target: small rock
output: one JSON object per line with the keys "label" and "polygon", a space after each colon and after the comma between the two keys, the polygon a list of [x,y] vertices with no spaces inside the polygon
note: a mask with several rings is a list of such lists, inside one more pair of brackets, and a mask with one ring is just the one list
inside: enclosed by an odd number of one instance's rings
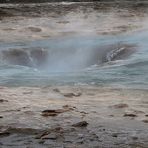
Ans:
{"label": "small rock", "polygon": [[131,137],[133,140],[137,140],[139,138],[137,136],[133,136]]}
{"label": "small rock", "polygon": [[55,22],[61,24],[66,24],[70,22],[68,21],[58,21],[60,22]]}
{"label": "small rock", "polygon": [[76,107],[69,105],[64,105],[63,108],[68,110],[72,110],[76,109]]}
{"label": "small rock", "polygon": [[51,109],[42,111],[42,114],[41,115],[46,117],[49,116],[56,116],[61,113],[63,113],[69,111],[74,110],[74,107],[73,107],[66,105],[62,107],[64,108],[62,109],[58,109],[54,110],[54,109],[49,110]]}
{"label": "small rock", "polygon": [[32,111],[24,111],[25,114],[29,115],[33,115],[36,114]]}
{"label": "small rock", "polygon": [[10,134],[10,132],[4,131],[5,132],[0,132],[0,137],[3,137],[11,135]]}
{"label": "small rock", "polygon": [[28,27],[27,29],[33,32],[41,32],[43,30],[41,28],[35,27]]}
{"label": "small rock", "polygon": [[137,117],[137,115],[133,113],[126,113],[122,116],[127,117]]}
{"label": "small rock", "polygon": [[45,117],[50,116],[56,116],[60,113],[56,111],[58,110],[45,110],[41,112],[43,113],[41,115]]}
{"label": "small rock", "polygon": [[41,138],[49,134],[49,132],[45,131],[46,132],[42,132],[36,135],[35,139],[43,139]]}
{"label": "small rock", "polygon": [[92,133],[90,137],[91,142],[92,141],[99,140],[99,137],[94,133]]}
{"label": "small rock", "polygon": [[78,97],[82,95],[81,93],[76,93],[78,94],[72,93],[64,93],[62,94],[66,97]]}
{"label": "small rock", "polygon": [[148,123],[148,119],[145,119],[141,121],[145,122],[143,123]]}
{"label": "small rock", "polygon": [[27,91],[29,92],[23,92],[23,94],[27,95],[28,94],[32,94],[34,92],[31,91]]}
{"label": "small rock", "polygon": [[134,110],[132,111],[136,114],[144,114],[144,112],[139,110]]}
{"label": "small rock", "polygon": [[68,135],[69,136],[64,136],[64,142],[68,143],[66,142],[71,143],[72,143],[76,140],[74,138]]}
{"label": "small rock", "polygon": [[85,143],[84,142],[84,140],[83,139],[79,139],[79,141],[78,139],[76,143],[81,144]]}
{"label": "small rock", "polygon": [[81,111],[79,112],[82,114],[89,114],[87,112]]}
{"label": "small rock", "polygon": [[115,116],[111,114],[111,115],[108,116],[113,117]]}
{"label": "small rock", "polygon": [[78,138],[82,139],[83,137],[84,139],[84,135],[82,134],[78,134]]}
{"label": "small rock", "polygon": [[44,144],[45,141],[43,140],[39,140],[38,144],[39,143],[40,144]]}
{"label": "small rock", "polygon": [[117,104],[110,107],[112,107],[117,109],[122,108],[127,108],[129,106],[127,104],[121,103],[119,104]]}
{"label": "small rock", "polygon": [[3,116],[0,116],[0,118],[3,118]]}
{"label": "small rock", "polygon": [[77,127],[85,127],[89,124],[85,121],[82,121],[77,123],[72,125],[72,126]]}
{"label": "small rock", "polygon": [[54,92],[60,93],[60,90],[57,88],[53,89]]}
{"label": "small rock", "polygon": [[54,140],[58,138],[57,137],[56,134],[52,133],[51,134],[45,135],[41,138],[44,139],[50,139]]}
{"label": "small rock", "polygon": [[8,100],[0,99],[0,103],[7,102],[8,102]]}
{"label": "small rock", "polygon": [[112,137],[118,137],[118,134],[116,133],[112,133]]}

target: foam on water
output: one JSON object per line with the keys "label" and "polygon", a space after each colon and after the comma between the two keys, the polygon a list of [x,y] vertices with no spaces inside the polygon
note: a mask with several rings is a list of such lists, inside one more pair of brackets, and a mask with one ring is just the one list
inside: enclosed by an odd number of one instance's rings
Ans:
{"label": "foam on water", "polygon": [[[148,32],[136,32],[133,34],[128,34],[116,36],[74,36],[67,38],[61,38],[44,40],[40,41],[26,42],[21,44],[15,43],[11,43],[7,44],[1,43],[1,50],[16,49],[26,49],[39,48],[50,49],[50,58],[46,64],[44,68],[32,67],[24,66],[20,65],[2,64],[1,62],[0,71],[0,85],[13,86],[34,86],[57,85],[75,85],[79,84],[94,85],[106,85],[127,87],[138,88],[148,88],[148,78],[147,74],[148,70],[148,55],[147,42]],[[107,49],[105,55],[113,53],[114,55],[118,54],[117,50],[116,50],[119,44],[129,44],[136,45],[138,49],[135,53],[124,59],[117,58],[115,61],[107,60],[111,62],[103,62],[96,61],[89,58],[95,57],[94,53],[103,55],[102,54],[105,50],[100,51],[102,52],[96,52],[96,48],[108,45],[115,45],[113,49],[109,53]],[[124,47],[121,46],[118,51]]]}

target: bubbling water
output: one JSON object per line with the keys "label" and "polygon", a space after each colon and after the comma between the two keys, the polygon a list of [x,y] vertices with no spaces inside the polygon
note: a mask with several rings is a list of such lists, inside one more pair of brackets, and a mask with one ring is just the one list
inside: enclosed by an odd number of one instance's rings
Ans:
{"label": "bubbling water", "polygon": [[116,44],[112,45],[107,45],[98,47],[88,48],[78,47],[80,48],[71,48],[53,49],[35,48],[13,49],[1,50],[1,63],[9,64],[14,65],[19,65],[37,68],[37,69],[41,70],[45,70],[51,72],[64,72],[77,71],[82,70],[89,67],[93,65],[97,65],[112,61],[119,59],[127,58],[130,55],[135,51],[135,47],[133,45],[123,44]]}

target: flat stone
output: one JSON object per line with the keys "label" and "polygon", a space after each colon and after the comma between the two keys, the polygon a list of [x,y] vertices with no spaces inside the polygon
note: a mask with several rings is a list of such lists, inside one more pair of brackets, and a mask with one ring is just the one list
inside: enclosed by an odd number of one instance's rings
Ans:
{"label": "flat stone", "polygon": [[82,121],[77,123],[72,125],[72,126],[77,127],[85,127],[89,124],[85,121]]}
{"label": "flat stone", "polygon": [[41,138],[44,139],[49,139],[56,140],[57,139],[57,135],[53,133],[46,135]]}
{"label": "flat stone", "polygon": [[148,123],[148,119],[143,119],[145,120],[141,120],[143,121],[141,122]]}
{"label": "flat stone", "polygon": [[127,117],[137,117],[137,115],[133,113],[126,113],[122,116]]}
{"label": "flat stone", "polygon": [[0,99],[0,103],[7,102],[8,102],[8,100]]}
{"label": "flat stone", "polygon": [[78,97],[82,95],[81,93],[76,93],[78,94],[72,93],[64,93],[62,94],[66,97],[71,97],[69,98],[74,97]]}
{"label": "flat stone", "polygon": [[128,104],[123,103],[119,103],[121,104],[117,104],[110,107],[117,109],[123,108],[127,108],[128,106]]}

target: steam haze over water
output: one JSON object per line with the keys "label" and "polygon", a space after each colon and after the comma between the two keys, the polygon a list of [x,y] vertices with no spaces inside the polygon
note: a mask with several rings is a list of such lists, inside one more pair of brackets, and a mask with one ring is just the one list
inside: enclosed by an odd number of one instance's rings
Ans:
{"label": "steam haze over water", "polygon": [[[123,35],[116,37],[111,36],[99,37],[95,36],[81,37],[76,36],[67,38],[59,39],[51,39],[39,41],[29,42],[25,42],[25,44],[20,46],[16,43],[6,44],[1,44],[2,50],[5,46],[5,50],[8,50],[10,48],[30,50],[35,48],[46,49],[48,52],[48,60],[45,62],[43,67],[35,67],[31,66],[19,65],[14,65],[10,63],[5,62],[5,65],[2,61],[1,64],[0,81],[1,85],[23,85],[27,86],[50,85],[56,84],[57,85],[65,85],[69,84],[74,85],[80,84],[103,85],[121,85],[125,86],[138,87],[147,86],[147,75],[145,74],[147,70],[147,64],[148,60],[147,53],[148,51],[146,47],[147,45],[146,36],[147,38],[147,31],[140,34],[137,33],[129,35]],[[136,51],[130,55],[122,58],[122,53],[118,55],[120,59],[110,61],[106,61],[102,58],[106,57],[107,53],[115,49],[119,48],[118,46],[124,47],[126,42],[126,44],[136,45],[138,47],[134,47]],[[126,51],[128,55],[129,51]]]}

